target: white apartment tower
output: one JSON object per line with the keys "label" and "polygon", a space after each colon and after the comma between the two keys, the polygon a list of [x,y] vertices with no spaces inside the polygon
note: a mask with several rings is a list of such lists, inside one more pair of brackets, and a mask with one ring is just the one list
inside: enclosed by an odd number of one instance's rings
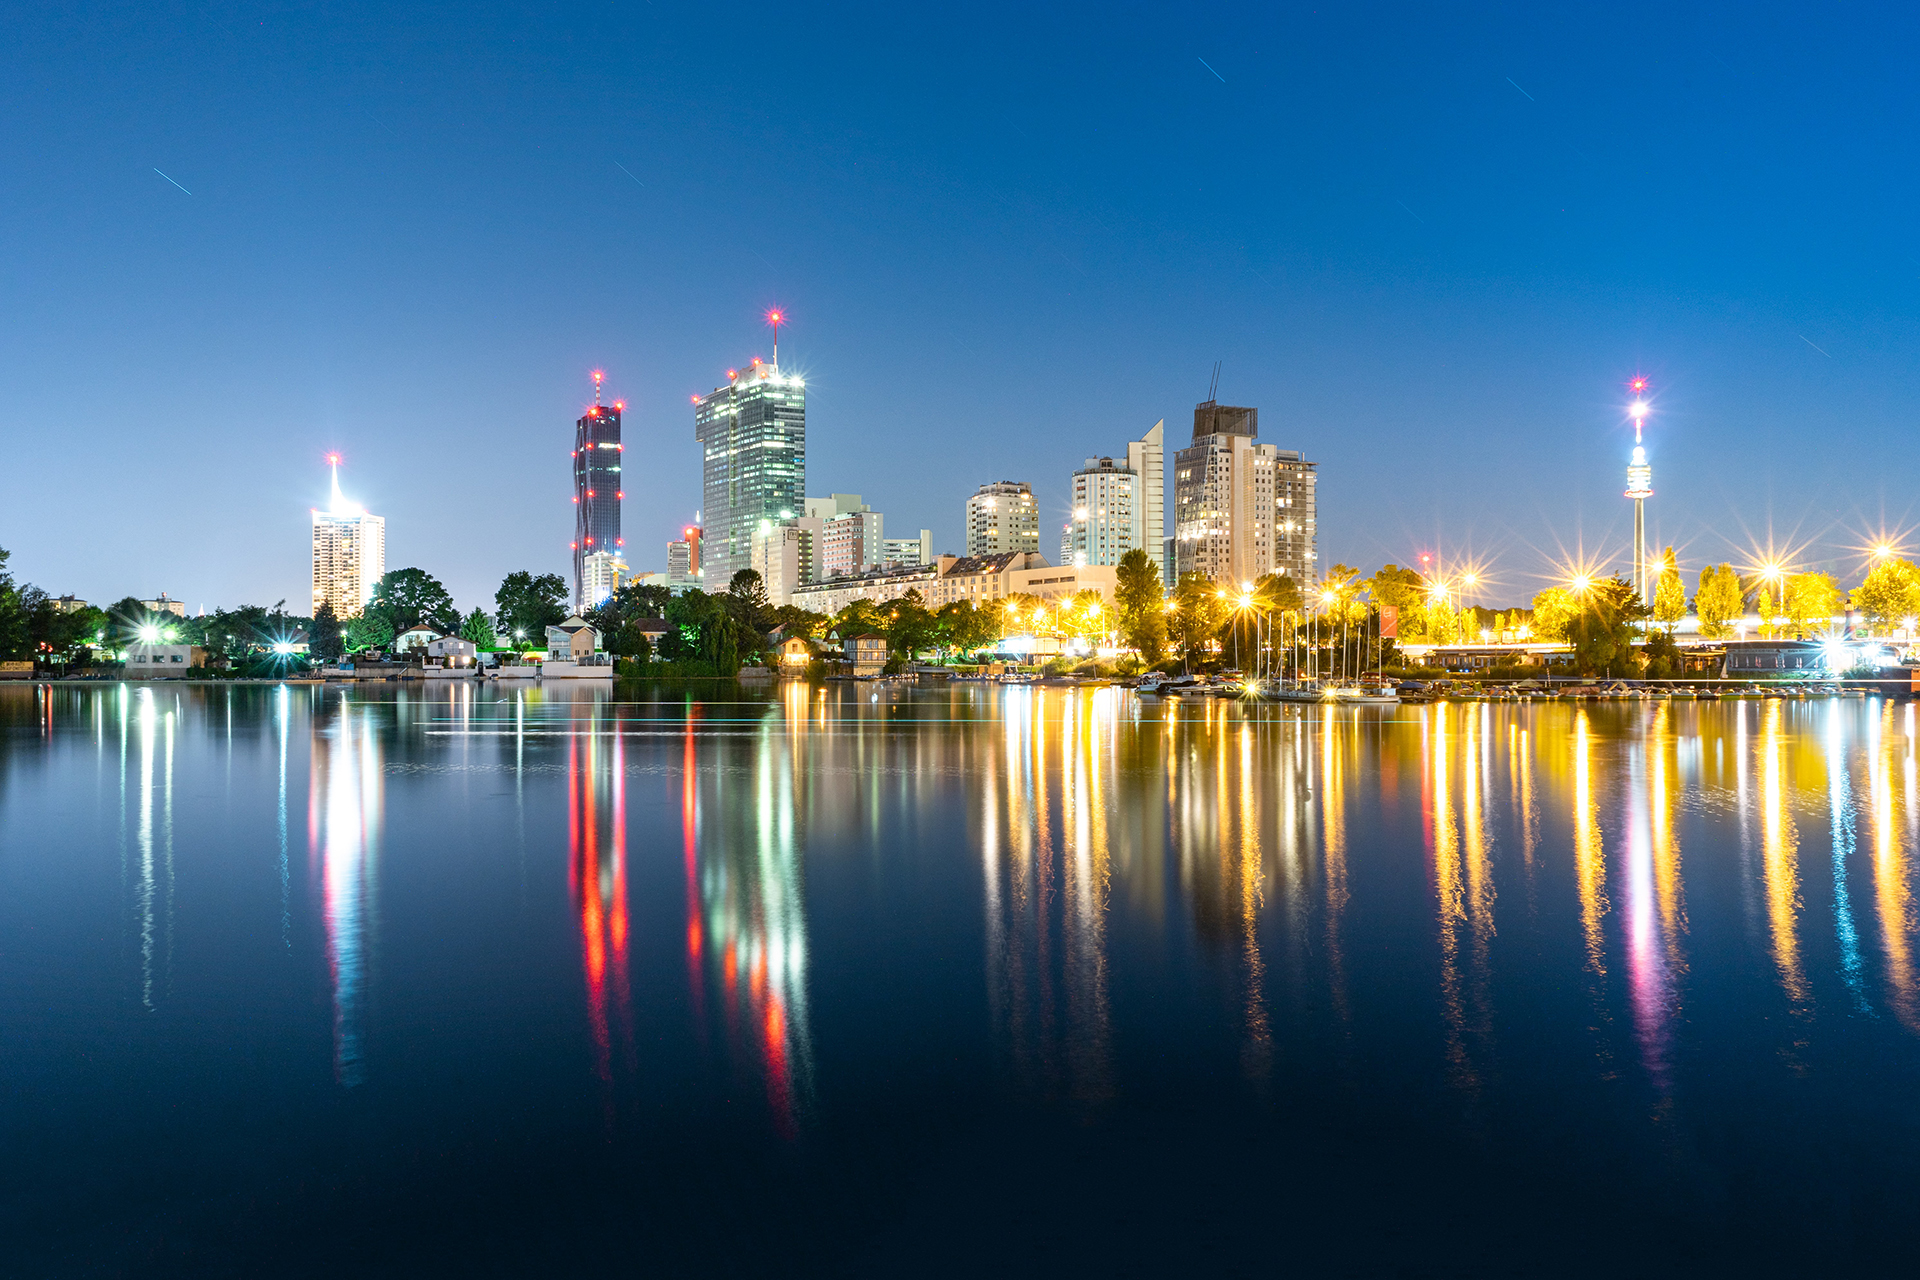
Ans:
{"label": "white apartment tower", "polygon": [[1015,553],[1037,553],[1040,547],[1038,509],[1029,484],[1023,482],[1001,481],[984,485],[966,502],[967,556],[977,558]]}
{"label": "white apartment tower", "polygon": [[1087,459],[1086,466],[1074,473],[1072,480],[1072,510],[1063,545],[1063,564],[1077,567],[1117,565],[1122,557],[1137,544],[1141,533],[1141,477],[1133,470],[1109,458]]}
{"label": "white apartment tower", "polygon": [[338,456],[328,457],[332,472],[331,498],[329,510],[312,509],[312,608],[316,614],[323,603],[331,605],[336,616],[343,619],[359,615],[385,571],[384,518],[368,514],[362,507],[345,501],[337,481]]}
{"label": "white apartment tower", "polygon": [[1135,505],[1135,528],[1131,547],[1145,549],[1159,568],[1165,535],[1164,440],[1164,420],[1160,420],[1141,439],[1128,443],[1126,466],[1138,476],[1138,487]]}

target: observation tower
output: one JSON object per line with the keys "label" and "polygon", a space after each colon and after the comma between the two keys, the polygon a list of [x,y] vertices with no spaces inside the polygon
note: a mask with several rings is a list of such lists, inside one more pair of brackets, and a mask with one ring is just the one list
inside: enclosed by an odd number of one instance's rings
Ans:
{"label": "observation tower", "polygon": [[1648,409],[1644,399],[1648,379],[1642,376],[1638,376],[1629,384],[1636,397],[1629,410],[1635,422],[1635,445],[1627,471],[1627,486],[1624,496],[1634,501],[1633,539],[1633,584],[1636,595],[1643,604],[1651,604],[1653,588],[1647,555],[1644,505],[1646,499],[1652,496],[1651,473],[1643,443],[1644,422]]}

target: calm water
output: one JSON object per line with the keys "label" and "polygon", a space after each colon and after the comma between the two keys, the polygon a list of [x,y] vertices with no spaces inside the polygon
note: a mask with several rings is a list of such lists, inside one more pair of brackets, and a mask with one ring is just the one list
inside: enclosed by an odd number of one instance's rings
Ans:
{"label": "calm water", "polygon": [[1920,810],[1912,703],[1845,701],[1311,709],[1139,703],[1123,690],[793,688],[698,701],[682,694],[161,687],[0,687],[0,1233],[7,1274],[1141,1273],[1462,1274],[1765,1272],[1903,1259],[1920,1238],[1920,965],[1915,906]]}

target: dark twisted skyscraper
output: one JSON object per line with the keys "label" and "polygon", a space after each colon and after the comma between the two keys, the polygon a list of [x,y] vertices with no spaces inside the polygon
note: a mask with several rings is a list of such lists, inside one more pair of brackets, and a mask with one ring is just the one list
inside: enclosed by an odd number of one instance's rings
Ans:
{"label": "dark twisted skyscraper", "polygon": [[599,403],[603,373],[594,371],[596,402],[577,422],[573,462],[574,502],[576,506],[576,533],[572,546],[573,604],[576,611],[598,603],[589,598],[587,565],[588,557],[605,552],[615,560],[624,559],[621,526],[621,502],[624,497],[621,460],[623,451],[621,435],[624,401],[608,406]]}
{"label": "dark twisted skyscraper", "polygon": [[708,590],[725,591],[735,571],[751,567],[752,534],[762,521],[775,523],[805,515],[805,393],[802,378],[783,376],[776,365],[754,360],[748,369],[729,372],[729,384],[695,400],[696,437],[703,450],[703,571]]}

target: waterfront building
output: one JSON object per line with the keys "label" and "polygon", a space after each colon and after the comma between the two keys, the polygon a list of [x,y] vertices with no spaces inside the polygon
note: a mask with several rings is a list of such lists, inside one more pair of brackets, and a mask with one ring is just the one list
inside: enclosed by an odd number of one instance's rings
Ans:
{"label": "waterfront building", "polygon": [[1108,457],[1087,460],[1085,466],[1073,474],[1071,492],[1072,516],[1064,531],[1061,565],[1118,565],[1120,558],[1140,542],[1141,478],[1138,473]]}
{"label": "waterfront building", "polygon": [[1037,552],[1015,551],[980,557],[941,555],[936,561],[940,576],[930,591],[922,594],[929,608],[937,609],[951,603],[967,601],[981,607],[998,604],[1011,594],[1014,573],[1025,569],[1043,569],[1049,567],[1047,559]]}
{"label": "waterfront building", "polygon": [[683,528],[683,539],[668,543],[667,552],[668,566],[666,576],[668,588],[676,592],[702,588],[704,583],[702,560],[702,527],[696,524]]}
{"label": "waterfront building", "polygon": [[[184,602],[173,600],[163,591],[154,599],[140,601],[142,607],[151,613],[169,613],[181,617],[186,616],[186,606]],[[85,602],[80,602],[78,607],[85,607]]]}
{"label": "waterfront building", "polygon": [[755,359],[746,370],[728,370],[728,384],[694,400],[695,433],[702,449],[706,579],[723,588],[737,570],[751,567],[751,538],[762,520],[785,521],[805,513],[805,390],[802,378],[782,375],[777,366]]}
{"label": "waterfront building", "polygon": [[874,570],[855,575],[818,581],[803,585],[790,592],[790,603],[811,612],[830,615],[838,613],[857,599],[883,603],[903,598],[910,592],[917,592],[923,603],[927,603],[939,582],[940,570],[937,564]]}
{"label": "waterfront building", "polygon": [[1117,569],[1113,566],[1047,566],[1043,564],[1011,571],[1007,576],[1008,594],[1022,594],[1050,600],[1072,597],[1085,589],[1099,592],[1106,608],[1113,608],[1116,599]]}
{"label": "waterfront building", "polygon": [[343,620],[359,615],[386,569],[384,518],[368,514],[363,508],[344,499],[338,483],[338,456],[328,457],[332,473],[331,499],[328,511],[312,510],[312,613],[317,613],[323,604],[331,605],[336,616]]}
{"label": "waterfront building", "polygon": [[183,676],[206,665],[207,651],[202,647],[183,644],[137,643],[125,650],[125,674],[130,679],[147,679]]}
{"label": "waterfront building", "polygon": [[573,500],[576,510],[574,539],[571,547],[574,584],[574,608],[579,611],[596,603],[589,598],[586,558],[602,551],[623,558],[623,540],[621,534],[621,503],[624,497],[621,465],[623,400],[608,406],[601,404],[602,372],[594,371],[595,403],[576,422],[576,438],[572,456]]}
{"label": "waterfront building", "polygon": [[1016,552],[1037,554],[1039,550],[1039,529],[1038,508],[1029,484],[1025,482],[1001,481],[984,485],[966,501],[967,556],[984,557]]}
{"label": "waterfront building", "polygon": [[1207,402],[1196,406],[1193,444],[1177,452],[1175,466],[1175,512],[1176,574],[1195,572],[1220,582],[1251,582],[1268,573],[1288,574],[1304,587],[1314,580],[1316,569],[1316,466],[1296,451],[1283,451],[1257,442],[1257,409]]}
{"label": "waterfront building", "polygon": [[593,608],[603,603],[631,581],[633,577],[618,551],[597,551],[581,560],[581,608]]}
{"label": "waterfront building", "polygon": [[549,660],[562,661],[578,661],[600,651],[602,646],[602,633],[577,614],[573,614],[559,623],[547,626],[545,633]]}
{"label": "waterfront building", "polygon": [[[67,595],[56,598],[50,602],[51,606],[56,612],[65,613],[72,613],[81,611],[89,607],[88,601],[71,595]],[[181,609],[184,615],[184,604]]]}

